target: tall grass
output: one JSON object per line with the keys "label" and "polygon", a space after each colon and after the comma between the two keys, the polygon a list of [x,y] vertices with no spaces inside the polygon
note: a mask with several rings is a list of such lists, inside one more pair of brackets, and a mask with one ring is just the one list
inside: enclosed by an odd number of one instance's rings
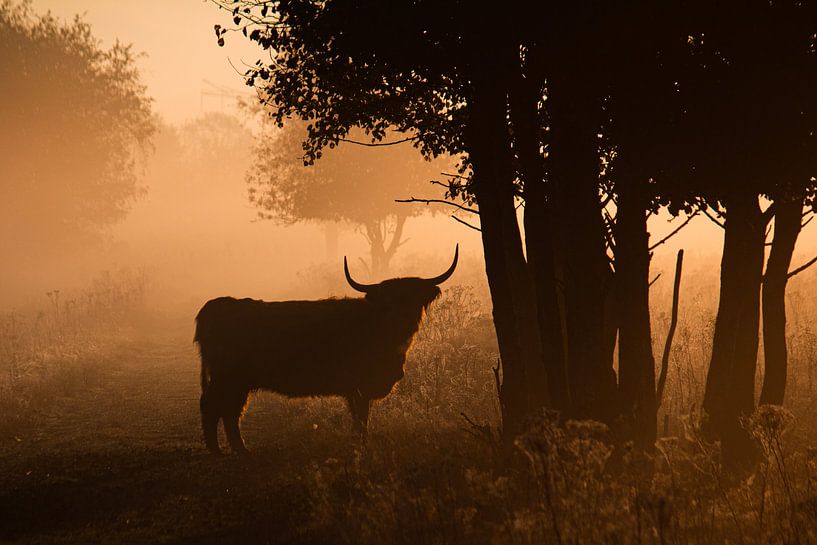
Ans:
{"label": "tall grass", "polygon": [[56,289],[45,293],[39,308],[10,311],[0,315],[0,410],[8,416],[0,421],[13,426],[13,420],[25,420],[32,409],[32,400],[67,394],[79,387],[87,386],[96,374],[96,368],[109,350],[122,341],[127,321],[144,301],[147,283],[143,271],[120,270],[115,272],[106,271],[93,279],[85,289],[69,293]]}
{"label": "tall grass", "polygon": [[[313,505],[320,523],[345,543],[404,543],[691,544],[817,544],[817,425],[812,414],[817,398],[815,368],[817,302],[809,295],[817,285],[817,275],[794,279],[789,298],[789,341],[791,374],[786,408],[763,406],[743,423],[757,441],[758,463],[742,475],[723,470],[718,445],[705,442],[697,429],[717,305],[717,271],[702,269],[685,277],[680,317],[662,413],[669,423],[653,454],[607,443],[607,428],[593,421],[560,423],[555,415],[545,415],[509,448],[499,445],[491,428],[498,423],[493,367],[497,356],[486,306],[469,287],[450,288],[432,308],[411,353],[405,378],[392,395],[375,407],[376,430],[366,447],[356,448],[348,457],[312,464],[305,475],[310,481]],[[658,351],[669,321],[670,291],[658,289],[653,294],[653,323]],[[758,370],[758,387],[762,381],[762,344]]]}
{"label": "tall grass", "polygon": [[[374,405],[368,443],[359,443],[348,433],[350,421],[341,401],[320,399],[293,401],[265,394],[249,407],[250,448],[261,442],[260,456],[280,456],[308,492],[307,504],[317,533],[336,542],[360,544],[457,544],[461,543],[580,544],[817,544],[817,424],[813,416],[817,372],[815,368],[817,303],[811,295],[817,287],[817,276],[805,274],[794,279],[789,296],[789,342],[791,371],[786,407],[762,407],[743,423],[756,440],[758,463],[742,475],[726,472],[721,464],[718,445],[704,442],[698,429],[698,415],[706,374],[717,302],[717,273],[703,268],[684,277],[679,324],[662,411],[669,423],[652,454],[607,442],[608,429],[595,422],[560,422],[556,415],[544,414],[511,445],[501,444],[496,433],[499,418],[494,370],[498,358],[488,304],[472,286],[450,286],[430,309],[407,360],[406,375],[390,396]],[[110,276],[69,299],[48,295],[41,313],[33,316],[7,315],[2,321],[0,369],[4,389],[71,367],[110,341],[111,324],[123,323],[144,295],[144,277]],[[656,348],[661,348],[668,321],[670,291],[658,283],[652,293]],[[4,399],[20,399],[7,390]]]}

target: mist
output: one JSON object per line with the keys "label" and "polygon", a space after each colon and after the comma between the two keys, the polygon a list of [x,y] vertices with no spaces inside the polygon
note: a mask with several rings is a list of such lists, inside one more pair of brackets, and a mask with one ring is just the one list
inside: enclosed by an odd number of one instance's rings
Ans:
{"label": "mist", "polygon": [[817,190],[817,105],[814,101],[817,1],[634,6],[559,6],[526,2],[484,10],[461,1],[343,2],[220,0],[0,0],[0,491],[0,541],[14,543],[608,543],[817,543],[815,397],[817,393],[817,228],[813,223]]}

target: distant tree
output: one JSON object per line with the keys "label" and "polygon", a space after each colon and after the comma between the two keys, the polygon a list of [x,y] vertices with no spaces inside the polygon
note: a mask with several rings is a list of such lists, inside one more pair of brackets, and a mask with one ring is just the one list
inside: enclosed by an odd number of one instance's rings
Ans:
{"label": "distant tree", "polygon": [[253,144],[253,136],[251,131],[238,116],[219,112],[207,112],[198,117],[188,121],[178,127],[178,134],[182,151],[182,161],[198,175],[205,174],[209,177],[221,178],[235,175],[235,166],[237,162],[244,165],[251,155],[250,149]]}
{"label": "distant tree", "polygon": [[209,112],[179,124],[172,125],[163,121],[157,121],[157,130],[152,140],[154,150],[146,164],[145,178],[150,185],[151,214],[158,214],[178,227],[188,223],[201,223],[206,215],[212,213],[213,203],[241,205],[244,186],[244,174],[249,164],[250,148],[253,142],[251,131],[235,116],[217,112]]}
{"label": "distant tree", "polygon": [[357,227],[370,245],[369,271],[373,279],[381,279],[388,275],[390,262],[398,249],[405,241],[403,234],[407,218],[423,212],[419,207],[394,202],[397,199],[423,195],[428,191],[430,181],[441,176],[443,161],[425,162],[409,143],[392,146],[370,147],[343,142],[338,145],[333,144],[322,151],[322,159],[311,164],[304,157],[303,141],[306,136],[305,124],[292,122],[279,129],[265,113],[261,132],[255,142],[252,165],[247,175],[249,199],[257,208],[260,217],[286,224],[301,222],[347,222]]}
{"label": "distant tree", "polygon": [[0,239],[5,252],[36,254],[43,246],[58,247],[99,234],[103,229],[124,218],[132,202],[145,191],[139,184],[139,158],[154,131],[150,100],[140,79],[131,47],[118,43],[105,50],[93,35],[90,26],[78,17],[68,24],[49,15],[33,15],[30,2],[1,1],[0,5],[0,126]]}

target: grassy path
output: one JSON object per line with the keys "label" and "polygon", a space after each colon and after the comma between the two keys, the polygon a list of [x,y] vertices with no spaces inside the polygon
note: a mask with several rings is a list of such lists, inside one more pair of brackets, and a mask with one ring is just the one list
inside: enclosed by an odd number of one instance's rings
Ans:
{"label": "grassy path", "polygon": [[[309,505],[309,489],[303,478],[303,467],[332,455],[332,449],[346,448],[338,430],[310,435],[308,421],[292,423],[278,400],[262,400],[254,405],[246,420],[245,433],[255,455],[245,460],[230,456],[219,459],[209,456],[201,446],[198,416],[198,365],[196,351],[184,334],[157,341],[127,344],[96,368],[87,386],[49,400],[31,427],[0,439],[0,543],[326,543],[332,541],[315,521]],[[343,415],[334,410],[325,418],[343,420]]]}

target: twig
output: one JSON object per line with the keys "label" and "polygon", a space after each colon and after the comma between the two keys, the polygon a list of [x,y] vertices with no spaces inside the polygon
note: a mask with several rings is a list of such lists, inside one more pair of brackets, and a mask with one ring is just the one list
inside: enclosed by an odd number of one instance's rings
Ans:
{"label": "twig", "polygon": [[474,230],[481,232],[481,228],[475,226],[451,214],[451,218],[460,223]]}
{"label": "twig", "polygon": [[497,357],[497,363],[495,367],[491,367],[494,375],[496,388],[499,401],[502,412],[504,414],[503,390],[502,386],[502,382],[500,378],[500,373],[502,369],[502,365],[501,358]]}
{"label": "twig", "polygon": [[724,223],[720,221],[713,216],[709,213],[707,208],[702,208],[701,210],[705,216],[711,220],[711,221],[717,225],[722,228],[726,228],[725,227]]}
{"label": "twig", "polygon": [[648,287],[650,287],[657,282],[657,280],[661,277],[662,273],[659,273],[653,280],[648,283]]}
{"label": "twig", "polygon": [[803,265],[788,273],[787,278],[791,278],[796,275],[812,266],[817,260],[817,256],[816,256]]}
{"label": "twig", "polygon": [[479,214],[478,210],[466,207],[458,204],[451,201],[440,199],[420,199],[412,197],[408,199],[395,199],[395,202],[404,203],[420,203],[429,204],[433,203],[444,204],[455,207],[462,211],[475,214]]}
{"label": "twig", "polygon": [[367,143],[345,138],[340,138],[337,140],[344,142],[367,147],[382,147],[396,145],[412,141],[417,140],[418,137],[414,136],[415,137],[409,137],[395,141],[389,142],[379,142]]}
{"label": "twig", "polygon": [[451,186],[452,185],[441,182],[437,180],[429,180],[429,183],[433,185],[438,185],[447,189],[449,189]]}
{"label": "twig", "polygon": [[663,244],[676,234],[682,229],[698,214],[698,209],[694,213],[687,217],[687,218],[682,224],[660,240],[648,248],[650,252],[657,247]]}
{"label": "twig", "polygon": [[767,226],[771,220],[774,216],[776,212],[777,205],[774,201],[766,210],[762,212],[762,217]]}
{"label": "twig", "polygon": [[669,358],[673,339],[677,324],[681,275],[682,270],[684,250],[680,249],[677,255],[671,315],[671,321],[662,355],[661,368],[657,385],[656,398],[656,410],[660,408],[667,378],[669,363]]}
{"label": "twig", "polygon": [[490,425],[481,425],[474,422],[466,413],[462,412],[460,414],[470,427],[462,429],[474,437],[483,441],[489,445],[492,449],[496,449],[497,437]]}
{"label": "twig", "polygon": [[470,177],[457,174],[449,173],[445,172],[441,172],[442,175],[447,176],[454,178],[458,178],[468,180],[470,180]]}

